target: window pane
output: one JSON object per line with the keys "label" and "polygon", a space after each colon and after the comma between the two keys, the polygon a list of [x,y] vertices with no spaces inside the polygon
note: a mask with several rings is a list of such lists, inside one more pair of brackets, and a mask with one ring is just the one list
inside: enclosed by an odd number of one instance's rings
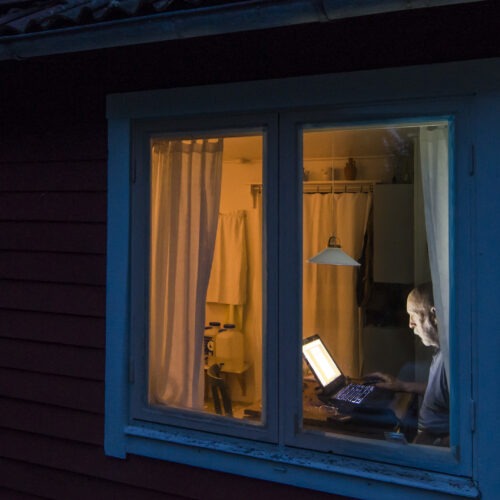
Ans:
{"label": "window pane", "polygon": [[303,131],[304,192],[303,197],[303,337],[304,367],[303,428],[310,431],[358,435],[364,437],[449,446],[448,282],[448,127],[445,122],[422,125],[341,129],[337,128],[308,128]]}
{"label": "window pane", "polygon": [[244,418],[246,409],[259,406],[262,390],[262,180],[263,134],[185,140],[177,138],[155,138],[151,142],[150,284],[149,289],[149,403],[156,406],[185,409],[228,417]]}

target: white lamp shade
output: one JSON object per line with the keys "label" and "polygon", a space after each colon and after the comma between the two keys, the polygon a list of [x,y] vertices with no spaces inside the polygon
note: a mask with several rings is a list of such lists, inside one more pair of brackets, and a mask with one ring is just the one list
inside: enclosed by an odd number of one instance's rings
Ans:
{"label": "white lamp shade", "polygon": [[343,266],[360,266],[360,263],[359,263],[348,255],[338,246],[329,246],[323,250],[319,253],[308,260],[308,262],[318,264],[323,264]]}

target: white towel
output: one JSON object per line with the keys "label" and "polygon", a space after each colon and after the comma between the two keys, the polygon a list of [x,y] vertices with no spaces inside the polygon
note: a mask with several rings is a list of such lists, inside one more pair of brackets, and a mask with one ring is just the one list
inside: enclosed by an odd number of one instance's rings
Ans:
{"label": "white towel", "polygon": [[213,261],[207,295],[207,302],[240,305],[246,303],[247,287],[247,260],[245,211],[237,211],[231,213],[219,215],[218,226]]}

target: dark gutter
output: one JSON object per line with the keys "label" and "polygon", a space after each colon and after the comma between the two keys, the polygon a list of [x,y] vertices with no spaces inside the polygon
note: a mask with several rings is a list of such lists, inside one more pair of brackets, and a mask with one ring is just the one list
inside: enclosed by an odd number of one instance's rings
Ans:
{"label": "dark gutter", "polygon": [[481,2],[486,0],[366,0],[359,1],[343,0],[252,0],[182,11],[175,11],[69,28],[57,29],[33,33],[0,37],[0,60],[16,60],[53,54],[67,53],[164,41],[280,27],[309,23],[326,22],[337,19],[421,8],[427,8],[453,4]]}

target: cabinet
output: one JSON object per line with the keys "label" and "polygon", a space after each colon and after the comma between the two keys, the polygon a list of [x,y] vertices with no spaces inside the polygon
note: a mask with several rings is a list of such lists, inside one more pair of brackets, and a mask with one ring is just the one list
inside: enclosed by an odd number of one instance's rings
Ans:
{"label": "cabinet", "polygon": [[374,190],[374,281],[381,283],[392,283],[411,284],[414,280],[414,235],[413,184],[376,184]]}

